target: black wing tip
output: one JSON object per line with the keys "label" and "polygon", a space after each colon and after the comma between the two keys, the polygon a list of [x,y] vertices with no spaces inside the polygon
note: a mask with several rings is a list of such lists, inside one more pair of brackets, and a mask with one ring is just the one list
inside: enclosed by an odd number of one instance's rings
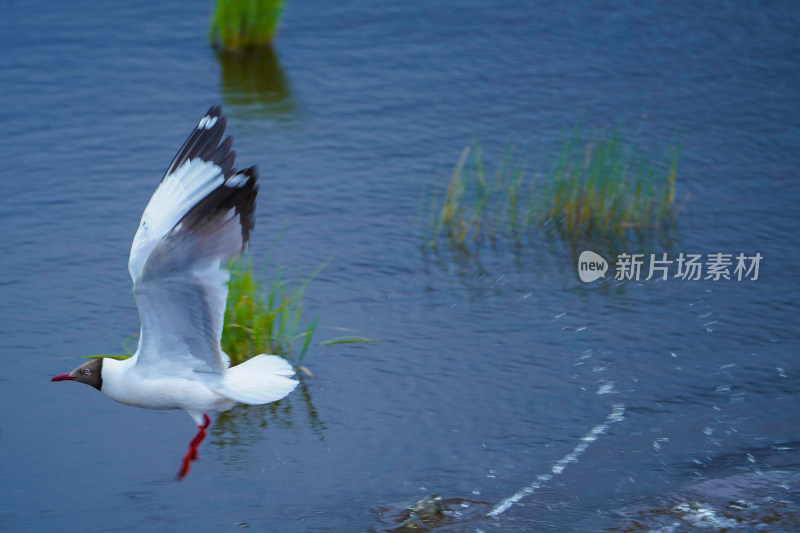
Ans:
{"label": "black wing tip", "polygon": [[255,218],[256,198],[258,193],[257,174],[257,167],[253,166],[241,170],[232,175],[221,185],[192,208],[182,219],[187,228],[200,228],[210,221],[220,221],[232,208],[238,217],[241,228],[241,237],[242,247],[239,253],[245,253],[251,233],[255,225]]}
{"label": "black wing tip", "polygon": [[223,113],[221,105],[212,105],[203,116],[176,155],[165,173],[165,177],[172,173],[185,162],[197,158],[207,162],[211,162],[221,167],[223,175],[227,180],[236,172],[233,168],[236,153],[231,150],[233,139],[229,136],[223,139],[227,124],[227,120]]}
{"label": "black wing tip", "polygon": [[219,216],[232,209],[238,214],[242,232],[242,253],[246,248],[255,223],[255,215],[256,197],[258,193],[258,169],[255,165],[237,171],[234,166],[236,152],[232,149],[233,139],[230,135],[223,140],[226,122],[220,105],[212,105],[208,110],[187,140],[170,166],[167,175],[186,161],[196,158],[212,163],[220,168],[225,180],[221,185],[192,208],[182,219],[190,226],[200,226],[205,220]]}
{"label": "black wing tip", "polygon": [[234,176],[246,176],[247,178],[232,197],[231,202],[234,206],[239,217],[242,229],[242,253],[246,250],[248,243],[250,239],[250,235],[255,226],[255,218],[256,198],[259,190],[258,183],[258,170],[256,165],[238,171]]}
{"label": "black wing tip", "polygon": [[221,117],[223,116],[222,109],[221,105],[217,104],[209,107],[208,111],[206,113],[207,116],[214,116]]}

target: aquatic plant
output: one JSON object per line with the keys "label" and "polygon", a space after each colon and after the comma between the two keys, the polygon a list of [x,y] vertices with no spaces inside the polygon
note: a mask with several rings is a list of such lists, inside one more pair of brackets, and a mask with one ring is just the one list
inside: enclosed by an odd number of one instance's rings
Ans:
{"label": "aquatic plant", "polygon": [[566,234],[610,234],[623,235],[628,231],[640,233],[656,230],[667,223],[674,207],[676,182],[679,159],[679,147],[673,147],[667,161],[652,160],[632,143],[625,143],[618,131],[608,136],[603,136],[583,144],[579,135],[574,137],[564,146],[549,180],[543,187],[538,203],[532,211],[533,219],[537,224],[552,219]]}
{"label": "aquatic plant", "polygon": [[216,46],[231,51],[236,51],[267,46],[271,45],[273,39],[277,31],[281,16],[285,8],[286,0],[217,0],[216,9],[212,18],[210,32],[210,41]]}
{"label": "aquatic plant", "polygon": [[[320,266],[304,279],[296,281],[284,278],[280,269],[273,274],[273,278],[266,284],[255,275],[253,261],[240,261],[231,265],[231,275],[221,343],[223,350],[230,356],[232,364],[238,364],[258,354],[265,353],[283,356],[297,368],[311,377],[311,373],[303,364],[318,327],[320,316],[308,320],[304,316],[304,295],[308,285],[325,265]],[[342,336],[319,342],[321,346],[349,343],[377,342],[375,340],[356,336]]]}
{"label": "aquatic plant", "polygon": [[[301,326],[305,289],[322,267],[300,282],[290,282],[277,273],[267,286],[254,273],[253,262],[249,261],[232,264],[229,291],[221,342],[222,348],[230,356],[232,364],[238,364],[257,354],[266,353],[285,356],[293,355],[299,367],[302,363],[318,325],[319,316]],[[300,348],[295,350],[295,344],[301,340]]]}
{"label": "aquatic plant", "polygon": [[590,239],[624,239],[633,235],[640,237],[664,229],[674,219],[675,189],[680,151],[678,146],[672,146],[666,158],[653,158],[642,152],[635,142],[624,140],[620,132],[600,133],[586,141],[579,129],[562,142],[555,160],[544,174],[531,174],[510,147],[492,175],[486,171],[481,146],[476,143],[464,149],[441,199],[433,198],[425,243],[437,247],[441,237],[445,236],[451,245],[467,250],[484,236],[494,237],[504,234],[518,239],[529,230],[551,225],[567,241]]}

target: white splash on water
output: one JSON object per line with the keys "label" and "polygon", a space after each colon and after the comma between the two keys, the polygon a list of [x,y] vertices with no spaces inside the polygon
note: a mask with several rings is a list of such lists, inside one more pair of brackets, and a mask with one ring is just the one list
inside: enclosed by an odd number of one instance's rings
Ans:
{"label": "white splash on water", "polygon": [[709,528],[715,531],[719,531],[723,529],[731,528],[737,525],[736,520],[718,516],[715,510],[698,502],[686,502],[678,504],[671,510],[680,517],[685,522],[696,528]]}
{"label": "white splash on water", "polygon": [[625,408],[623,404],[614,404],[612,410],[603,422],[594,427],[585,435],[571,452],[558,461],[551,469],[551,473],[538,475],[535,481],[521,489],[512,495],[503,499],[488,512],[487,516],[495,518],[528,495],[532,494],[546,482],[550,480],[556,475],[561,474],[569,463],[577,462],[579,456],[584,453],[591,443],[595,441],[609,429],[610,425],[618,422],[624,419]]}

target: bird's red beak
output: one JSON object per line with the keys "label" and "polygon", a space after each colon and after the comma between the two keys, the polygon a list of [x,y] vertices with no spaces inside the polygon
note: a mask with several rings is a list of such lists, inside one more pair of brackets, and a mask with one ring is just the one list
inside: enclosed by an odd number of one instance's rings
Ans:
{"label": "bird's red beak", "polygon": [[68,380],[72,380],[76,379],[74,378],[68,374],[63,374],[55,376],[51,380],[51,382]]}

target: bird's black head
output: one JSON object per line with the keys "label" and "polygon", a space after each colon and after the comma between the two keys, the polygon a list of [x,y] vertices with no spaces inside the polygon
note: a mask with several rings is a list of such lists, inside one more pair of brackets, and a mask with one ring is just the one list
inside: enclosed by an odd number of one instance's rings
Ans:
{"label": "bird's black head", "polygon": [[51,379],[51,381],[60,381],[69,380],[76,381],[90,385],[98,390],[102,389],[102,372],[103,358],[96,358],[80,366],[68,374],[59,375]]}

